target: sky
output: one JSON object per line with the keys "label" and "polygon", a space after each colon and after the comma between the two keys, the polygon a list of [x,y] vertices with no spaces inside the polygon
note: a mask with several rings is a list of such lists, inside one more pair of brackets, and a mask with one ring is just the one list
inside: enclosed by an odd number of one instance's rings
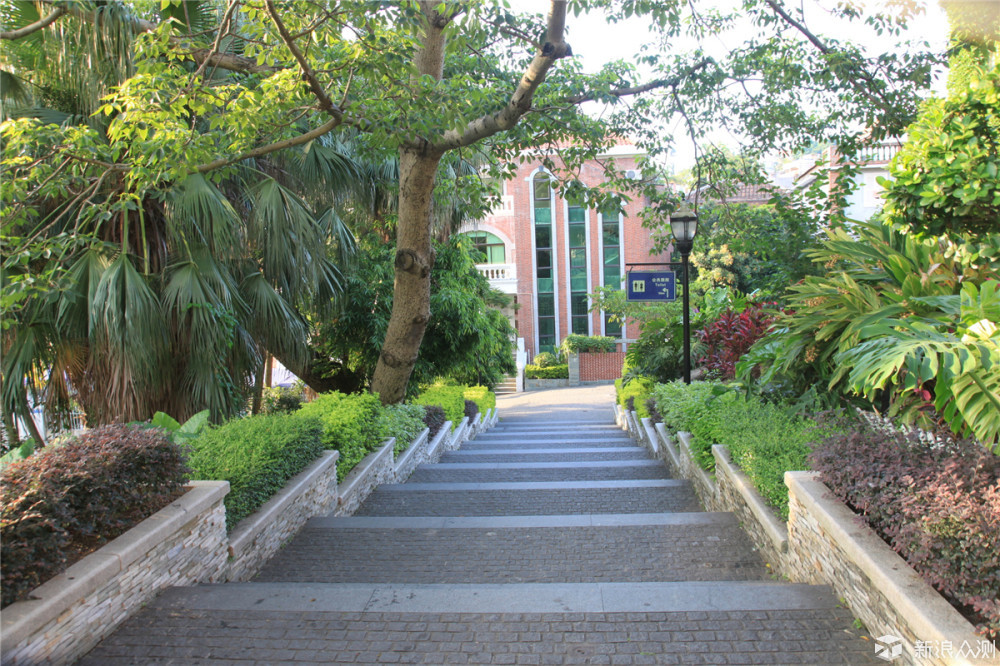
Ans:
{"label": "sky", "polygon": [[[900,37],[880,38],[875,32],[862,25],[842,23],[832,20],[824,7],[829,7],[834,0],[800,0],[787,3],[788,8],[802,9],[805,24],[814,32],[831,38],[858,43],[871,53],[877,53],[892,49],[897,41],[904,39],[927,41],[933,49],[943,51],[947,44],[948,22],[944,12],[935,0],[909,0],[917,9],[917,13],[910,21],[906,32]],[[573,17],[571,12],[567,19],[568,36],[567,40],[586,71],[596,73],[605,62],[629,58],[636,52],[637,46],[648,39],[649,33],[643,19],[635,18],[616,24],[610,23],[599,13]],[[676,171],[690,167],[694,160],[694,149],[689,140],[678,138],[671,165]],[[721,51],[737,45],[752,34],[752,27],[747,25],[728,34],[709,39],[708,47],[713,44]],[[538,12],[547,11],[548,3],[541,0],[514,0],[510,3],[515,11]],[[700,11],[707,5],[713,4],[723,9],[738,6],[740,0],[699,0],[696,4]],[[876,0],[865,3],[870,10],[882,10],[891,4],[885,0]],[[737,142],[735,137],[715,135],[713,141],[735,146]],[[931,90],[939,94],[944,91],[944,76],[940,75]],[[908,0],[890,0],[894,7]],[[679,126],[674,133],[679,138],[684,134]]]}

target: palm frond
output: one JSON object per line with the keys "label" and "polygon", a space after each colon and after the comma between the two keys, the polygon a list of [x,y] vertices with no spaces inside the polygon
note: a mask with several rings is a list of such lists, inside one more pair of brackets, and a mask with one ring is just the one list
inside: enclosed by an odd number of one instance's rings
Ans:
{"label": "palm frond", "polygon": [[215,185],[201,174],[192,174],[170,189],[165,202],[166,229],[168,242],[173,246],[179,248],[191,245],[206,246],[216,255],[222,257],[233,257],[239,254],[242,247],[242,239],[239,232],[242,223],[232,204]]}

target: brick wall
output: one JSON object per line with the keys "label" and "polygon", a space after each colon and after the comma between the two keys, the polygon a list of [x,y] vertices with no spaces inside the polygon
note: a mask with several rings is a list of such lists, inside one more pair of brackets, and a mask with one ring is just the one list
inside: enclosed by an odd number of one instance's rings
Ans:
{"label": "brick wall", "polygon": [[579,353],[580,371],[580,381],[591,381],[612,380],[620,378],[623,361],[625,356],[625,352],[609,352],[605,353]]}

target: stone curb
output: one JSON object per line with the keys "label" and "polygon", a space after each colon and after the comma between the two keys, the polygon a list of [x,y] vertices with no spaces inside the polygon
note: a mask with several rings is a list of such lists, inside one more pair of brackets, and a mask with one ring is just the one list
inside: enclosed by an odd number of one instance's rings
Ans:
{"label": "stone curb", "polygon": [[[72,565],[66,570],[33,590],[30,599],[12,604],[3,610],[0,628],[5,646],[16,647],[50,622],[62,615],[72,605],[92,594],[138,559],[145,556],[152,548],[193,521],[228,494],[230,485],[227,481],[193,481],[188,484],[189,490],[184,495],[109,543]],[[160,589],[149,589],[148,598],[152,598]]]}
{"label": "stone curb", "polygon": [[720,445],[713,445],[712,452],[716,462],[716,474],[720,486],[727,483],[737,490],[752,516],[770,540],[772,548],[783,554],[788,552],[788,543],[787,524],[780,520],[774,513],[754,487],[745,473],[733,464],[728,450]]}
{"label": "stone curb", "polygon": [[[871,601],[863,590],[845,589],[840,579],[801,560],[804,570],[799,577],[815,579],[833,586],[837,594],[846,597],[851,608],[873,633],[895,635],[906,632],[917,640],[939,645],[949,641],[956,649],[964,642],[974,646],[984,639],[965,618],[918,574],[852,511],[834,496],[825,484],[818,481],[814,472],[785,472],[785,481],[791,495],[816,521],[825,534],[842,552],[842,556],[859,569],[907,627],[891,625],[868,605]],[[953,665],[997,665],[998,659],[990,660],[952,656],[942,661],[926,660],[911,653],[912,647],[904,640],[904,652],[914,664],[939,663]]]}
{"label": "stone curb", "polygon": [[429,428],[425,428],[396,461],[394,470],[396,479],[403,479],[409,476],[419,463],[419,457],[427,448],[429,437]]}

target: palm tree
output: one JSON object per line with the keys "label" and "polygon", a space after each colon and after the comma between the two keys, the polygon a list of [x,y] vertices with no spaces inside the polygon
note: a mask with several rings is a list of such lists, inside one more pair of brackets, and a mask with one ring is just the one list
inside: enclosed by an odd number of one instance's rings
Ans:
{"label": "palm tree", "polygon": [[[90,424],[146,419],[159,409],[182,419],[207,407],[218,420],[241,411],[267,350],[289,359],[307,359],[308,311],[322,312],[333,304],[341,280],[337,263],[352,252],[353,238],[337,212],[340,195],[355,183],[360,171],[344,147],[326,139],[239,165],[221,181],[194,174],[133,196],[127,182],[95,161],[58,166],[74,174],[58,197],[38,186],[34,191],[9,191],[3,195],[5,245],[16,251],[3,260],[5,299],[1,398],[5,414],[27,414],[31,387],[44,386],[43,398],[51,409],[66,408],[72,399],[82,405]],[[107,148],[110,117],[93,115],[103,95],[132,75],[131,50],[137,16],[121,4],[96,7],[103,12],[101,22],[65,18],[20,40],[6,43],[2,59],[3,78],[19,85],[4,100],[4,154],[9,180],[24,175],[45,157],[47,133],[55,122],[66,128],[86,124],[95,136],[95,155]],[[217,18],[209,3],[183,3],[186,21],[178,29],[196,31]],[[4,5],[7,26],[32,23],[31,2]],[[229,74],[199,72],[192,75],[223,77]]]}

